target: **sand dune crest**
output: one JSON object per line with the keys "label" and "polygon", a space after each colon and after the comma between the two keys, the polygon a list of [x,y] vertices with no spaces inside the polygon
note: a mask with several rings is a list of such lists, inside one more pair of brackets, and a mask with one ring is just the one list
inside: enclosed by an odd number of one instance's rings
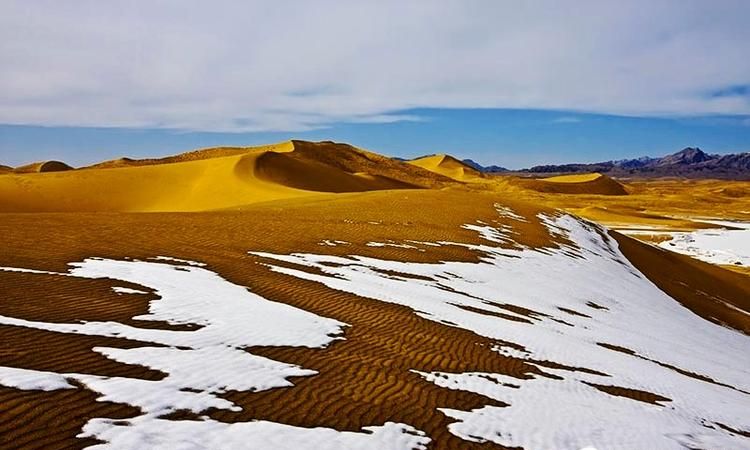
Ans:
{"label": "sand dune crest", "polygon": [[449,155],[443,154],[437,154],[419,158],[409,161],[410,164],[432,171],[456,180],[463,181],[472,179],[481,178],[483,174],[459,160]]}
{"label": "sand dune crest", "polygon": [[[0,179],[0,212],[103,211],[199,211],[230,208],[259,202],[327,193],[360,192],[373,190],[440,187],[453,181],[438,174],[344,144],[291,141],[263,147],[223,147],[199,150],[165,158],[137,160],[123,158],[76,170],[39,174],[9,174]],[[46,163],[33,171],[48,172],[63,167]]]}
{"label": "sand dune crest", "polygon": [[53,172],[66,171],[74,169],[63,162],[51,160],[52,161],[47,161],[37,162],[17,167],[12,172],[19,173],[30,173]]}
{"label": "sand dune crest", "polygon": [[517,183],[527,189],[545,193],[572,194],[607,195],[627,195],[628,193],[623,185],[608,176],[597,173],[589,174],[564,175],[541,179],[518,179]]}

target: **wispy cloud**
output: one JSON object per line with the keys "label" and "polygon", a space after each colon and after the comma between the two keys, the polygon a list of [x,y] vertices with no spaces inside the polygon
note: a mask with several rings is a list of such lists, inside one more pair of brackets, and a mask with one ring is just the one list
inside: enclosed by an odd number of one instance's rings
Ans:
{"label": "wispy cloud", "polygon": [[529,2],[482,0],[343,2],[337,0],[307,1],[254,2],[178,0],[113,2],[4,0],[0,22],[0,123],[49,125],[170,128],[213,131],[280,131],[316,129],[340,122],[415,120],[396,112],[420,108],[530,108],[645,116],[750,115],[750,102],[742,95],[706,96],[707,92],[736,94],[737,88],[750,85],[750,29],[745,21],[750,15],[750,1],[697,2],[636,0],[625,2],[580,1],[574,8],[552,0]]}
{"label": "wispy cloud", "polygon": [[564,116],[553,119],[551,122],[554,123],[558,123],[562,124],[569,123],[579,123],[583,120],[578,117],[572,116]]}

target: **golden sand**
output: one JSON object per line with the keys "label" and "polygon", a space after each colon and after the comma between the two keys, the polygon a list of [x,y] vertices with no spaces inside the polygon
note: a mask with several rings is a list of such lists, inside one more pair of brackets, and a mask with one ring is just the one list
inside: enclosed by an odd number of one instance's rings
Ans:
{"label": "golden sand", "polygon": [[[317,376],[294,379],[295,388],[225,394],[243,410],[208,412],[213,419],[229,422],[261,419],[308,427],[325,426],[347,431],[386,421],[409,423],[433,438],[432,448],[498,448],[462,440],[448,432],[449,419],[435,408],[468,410],[497,402],[468,392],[440,388],[411,371],[486,372],[524,376],[539,372],[539,366],[560,367],[553,361],[528,362],[491,351],[494,341],[462,329],[423,319],[405,307],[364,298],[268,270],[248,250],[282,253],[302,252],[359,255],[413,262],[475,261],[481,256],[459,245],[370,248],[368,241],[483,242],[479,236],[461,225],[479,220],[510,225],[510,219],[498,218],[495,205],[499,203],[530,219],[526,222],[513,222],[517,244],[537,248],[559,245],[536,216],[560,207],[596,220],[684,228],[701,226],[673,215],[705,215],[750,219],[750,199],[741,195],[748,183],[681,181],[618,182],[604,177],[562,182],[487,176],[474,183],[440,166],[406,164],[342,144],[293,142],[272,147],[209,149],[160,160],[124,161],[74,171],[0,175],[0,235],[4,236],[0,265],[65,272],[68,263],[93,256],[117,259],[164,255],[200,261],[231,282],[248,287],[259,295],[350,324],[345,339],[323,350],[298,347],[255,347],[252,353],[319,371]],[[62,322],[93,320],[147,326],[131,318],[146,312],[150,295],[116,295],[111,288],[123,282],[0,271],[0,314],[31,320]],[[623,253],[641,272],[681,304],[703,317],[750,334],[750,284],[744,276],[614,234]],[[84,388],[42,393],[0,387],[2,448],[80,448],[94,443],[76,436],[91,417],[131,417],[138,413],[128,406],[96,401],[96,396]],[[43,370],[160,379],[164,374],[144,367],[119,363],[91,350],[95,346],[129,347],[139,344],[124,340],[0,326],[0,365]],[[606,392],[648,402],[659,401],[652,393],[612,386],[593,386]],[[601,194],[595,184],[604,178],[625,187],[626,195]],[[528,182],[577,187],[569,194],[525,187]],[[339,239],[348,244],[321,248],[324,239]],[[197,419],[188,412],[180,412],[171,418]],[[163,329],[174,325],[150,323]]]}
{"label": "golden sand", "polygon": [[443,154],[439,154],[415,159],[408,162],[411,164],[459,181],[466,181],[475,180],[483,177],[480,172],[451,156]]}
{"label": "golden sand", "polygon": [[118,165],[110,162],[103,166],[62,172],[7,174],[0,177],[0,212],[109,211],[145,212],[162,211],[201,211],[234,207],[260,202],[330,193],[440,186],[451,181],[437,174],[342,144],[325,143],[317,144],[296,141],[267,147],[206,149],[160,160],[129,161]]}
{"label": "golden sand", "polygon": [[591,173],[587,174],[579,174],[567,175],[555,176],[543,179],[547,182],[564,183],[578,183],[594,181],[603,177],[603,175],[598,173]]}
{"label": "golden sand", "polygon": [[525,190],[554,194],[597,195],[605,195],[614,196],[627,195],[628,193],[624,185],[604,175],[596,173],[592,174],[570,175],[539,179],[535,178],[510,178],[510,183],[519,187]]}
{"label": "golden sand", "polygon": [[18,173],[30,173],[53,172],[58,172],[63,171],[72,170],[72,167],[62,162],[58,161],[42,161],[20,166],[12,170],[13,172]]}
{"label": "golden sand", "polygon": [[[520,244],[537,247],[556,245],[544,226],[532,218],[545,208],[521,201],[506,201],[498,193],[452,190],[397,190],[297,198],[249,205],[241,210],[197,213],[119,213],[3,214],[0,233],[7,238],[0,265],[63,271],[67,263],[93,255],[110,258],[146,258],[162,254],[202,261],[230,281],[247,287],[265,298],[286,303],[350,324],[345,340],[323,350],[294,347],[251,348],[252,353],[318,370],[319,375],[294,380],[295,388],[227,394],[228,398],[242,407],[241,412],[213,411],[210,417],[229,422],[262,419],[302,426],[327,426],[346,431],[389,420],[413,424],[434,438],[434,448],[480,448],[484,446],[460,440],[446,430],[450,420],[434,409],[439,406],[467,410],[493,402],[475,394],[438,388],[410,371],[487,372],[526,376],[539,368],[516,358],[501,357],[490,349],[494,342],[468,331],[422,319],[407,308],[364,298],[266,270],[247,250],[286,252],[321,252],[318,242],[334,237],[350,244],[324,248],[327,253],[342,255],[352,254],[410,261],[475,260],[479,255],[457,246],[423,247],[424,252],[406,248],[371,248],[365,243],[396,238],[403,240],[481,242],[475,233],[460,227],[462,223],[497,219],[494,204],[499,202],[532,219],[529,223],[515,223]],[[56,321],[105,320],[134,323],[130,317],[146,312],[148,296],[113,294],[111,287],[122,282],[19,273],[1,273],[1,314],[32,320]],[[0,400],[13,420],[0,422],[0,435],[10,436],[19,447],[32,444],[54,448],[81,447],[92,442],[74,438],[89,417],[132,417],[132,408],[98,401],[86,390],[43,393],[0,388]],[[679,301],[705,317],[716,318],[748,331],[747,319],[721,302],[698,303],[695,292],[702,289],[747,310],[750,288],[739,283],[733,273],[619,237],[633,263]],[[142,367],[116,363],[89,349],[98,345],[128,347],[132,342],[0,326],[0,364],[61,372],[75,372],[157,379],[161,374]],[[654,402],[649,394],[602,386],[608,392]],[[658,268],[668,264],[675,269],[662,281]],[[195,419],[186,412],[173,418]],[[452,214],[435,214],[449,206]],[[538,364],[555,366],[552,361]]]}

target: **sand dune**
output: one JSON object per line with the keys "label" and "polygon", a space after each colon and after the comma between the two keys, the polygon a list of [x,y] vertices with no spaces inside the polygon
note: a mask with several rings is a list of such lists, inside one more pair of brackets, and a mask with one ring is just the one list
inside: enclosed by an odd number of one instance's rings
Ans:
{"label": "sand dune", "polygon": [[459,181],[474,180],[483,176],[480,172],[455,158],[449,155],[441,154],[426,156],[409,161],[410,164],[417,166]]}
{"label": "sand dune", "polygon": [[323,193],[334,193],[441,186],[452,181],[437,174],[342,144],[295,141],[264,147],[206,149],[161,159],[135,160],[120,159],[84,169],[53,173],[7,174],[0,178],[0,211],[28,212],[35,211],[195,211],[227,208],[285,198],[308,196]]}
{"label": "sand dune", "polygon": [[159,158],[133,159],[124,157],[95,164],[85,167],[87,169],[128,167],[167,164],[209,159],[230,156],[236,156],[251,153],[271,151],[274,152],[290,152],[294,150],[294,146],[292,141],[279,142],[281,143],[260,146],[238,147],[215,147],[202,149],[186,152],[176,155]]}
{"label": "sand dune", "polygon": [[356,192],[374,190],[420,188],[440,186],[450,181],[442,177],[377,154],[358,149],[348,145],[329,142],[315,143],[300,141],[293,141],[294,151],[286,153],[266,152],[258,158],[256,165],[256,173],[259,178],[266,181],[305,190],[323,192]]}
{"label": "sand dune", "polygon": [[343,192],[355,192],[385,189],[394,189],[417,188],[416,185],[379,175],[374,175],[364,172],[350,173],[314,160],[297,157],[293,154],[287,154],[267,152],[257,158],[255,169],[255,173],[258,178],[267,182],[309,191],[338,193]]}
{"label": "sand dune", "polygon": [[704,223],[657,214],[640,211],[634,208],[588,206],[583,208],[571,208],[570,211],[580,216],[599,223],[603,223],[613,228],[628,228],[645,230],[652,229],[656,231],[660,229],[669,230],[689,230],[707,228],[711,228],[712,225]]}
{"label": "sand dune", "polygon": [[593,174],[568,175],[539,179],[520,178],[515,180],[515,184],[519,185],[526,189],[544,193],[567,194],[610,195],[627,195],[627,191],[623,185],[605,175],[595,173]]}
{"label": "sand dune", "polygon": [[6,175],[0,178],[0,210],[25,212],[39,211],[191,211],[229,207],[241,204],[304,195],[301,191],[260,181],[252,175],[257,153],[211,159],[170,164],[110,169],[95,169],[54,173],[19,175]]}
{"label": "sand dune", "polygon": [[73,168],[63,162],[57,161],[44,161],[40,162],[37,162],[17,167],[18,168],[13,169],[13,172],[18,173],[31,173],[52,172],[56,172],[72,170]]}

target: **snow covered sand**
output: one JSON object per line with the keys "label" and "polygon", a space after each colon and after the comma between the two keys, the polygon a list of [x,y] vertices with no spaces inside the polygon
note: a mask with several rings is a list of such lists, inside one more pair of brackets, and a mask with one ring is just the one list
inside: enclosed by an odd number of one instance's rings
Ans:
{"label": "snow covered sand", "polygon": [[729,229],[723,228],[699,230],[687,233],[674,233],[671,240],[661,242],[659,246],[666,249],[691,256],[703,261],[720,265],[734,265],[746,267],[750,267],[750,223],[723,221],[704,221],[717,225],[731,227],[740,229]]}
{"label": "snow covered sand", "polygon": [[[445,388],[475,392],[506,403],[507,407],[488,406],[472,411],[441,410],[459,421],[449,426],[452,433],[468,441],[487,441],[530,449],[575,449],[591,446],[600,449],[748,448],[750,440],[730,430],[750,430],[750,338],[736,331],[717,326],[690,312],[639,273],[625,258],[603,228],[567,215],[540,216],[552,235],[574,243],[541,249],[502,249],[495,244],[513,241],[512,231],[480,223],[465,225],[488,241],[485,246],[440,241],[439,245],[459,245],[484,253],[481,263],[446,262],[429,264],[394,261],[357,256],[344,257],[303,253],[286,255],[257,252],[275,272],[322,283],[331,288],[409,307],[423,318],[466,329],[501,342],[495,350],[501,354],[539,362],[550,361],[564,367],[554,369],[538,364],[545,375],[519,379],[492,373],[421,373],[425,379]],[[641,400],[615,395],[611,388],[643,394]],[[318,273],[292,268],[294,264],[315,269]],[[507,320],[497,315],[515,316],[516,320]],[[401,273],[405,276],[391,276],[386,273]],[[650,397],[659,401],[640,401]]]}
{"label": "snow covered sand", "polygon": [[[747,448],[749,440],[733,430],[747,431],[750,406],[750,340],[740,333],[710,323],[682,307],[646,279],[625,258],[602,228],[565,214],[539,216],[559,245],[543,248],[504,245],[518,239],[512,221],[537,221],[498,207],[505,224],[494,226],[487,221],[464,224],[464,228],[481,236],[486,244],[378,240],[396,245],[414,243],[427,247],[460,246],[483,255],[481,261],[421,264],[355,256],[258,253],[271,270],[296,278],[318,281],[331,288],[410,308],[418,315],[443,326],[464,328],[496,341],[495,352],[535,363],[542,373],[514,379],[505,373],[448,373],[422,367],[418,376],[431,386],[476,393],[509,405],[505,407],[490,405],[471,410],[424,408],[424,415],[445,415],[455,420],[448,428],[458,438],[534,449]],[[96,351],[112,360],[145,366],[164,372],[167,377],[155,381],[74,373],[59,373],[0,367],[0,384],[26,390],[77,389],[78,382],[100,394],[100,400],[138,405],[143,414],[125,421],[102,417],[88,421],[81,435],[101,438],[100,448],[422,448],[430,439],[408,424],[378,422],[352,433],[320,428],[311,429],[264,421],[224,423],[201,416],[210,407],[231,411],[240,407],[221,395],[230,390],[263,390],[292,385],[290,376],[316,376],[311,370],[249,353],[244,348],[259,345],[318,347],[336,344],[346,324],[259,297],[203,267],[163,258],[146,261],[86,259],[63,276],[87,278],[106,277],[138,285],[125,290],[113,283],[118,296],[156,295],[148,314],[137,318],[198,326],[192,329],[158,330],[113,322],[51,323],[0,316],[0,324],[66,333],[128,338],[145,342],[141,348],[96,347]],[[195,412],[201,420],[175,421],[163,416],[181,408]],[[4,268],[43,276],[49,272],[18,268]],[[328,245],[314,246],[313,252],[328,250]]]}
{"label": "snow covered sand", "polygon": [[[0,316],[0,324],[67,333],[125,338],[158,345],[124,349],[97,346],[94,350],[115,361],[145,366],[166,373],[165,379],[153,381],[131,378],[47,372],[0,366],[0,385],[20,389],[45,391],[75,388],[68,380],[73,380],[100,394],[99,400],[132,405],[141,409],[142,415],[129,420],[93,419],[84,428],[81,437],[94,437],[107,443],[95,446],[102,449],[174,448],[286,448],[292,445],[302,448],[382,448],[403,449],[420,448],[429,440],[422,433],[407,425],[388,423],[356,433],[319,428],[311,429],[261,421],[226,424],[203,417],[203,421],[170,421],[159,417],[181,410],[200,413],[210,408],[237,410],[238,406],[220,396],[227,391],[256,391],[292,386],[289,377],[316,375],[314,371],[251,354],[243,348],[253,346],[286,346],[323,347],[342,337],[344,324],[280,303],[267,300],[225,280],[197,263],[162,257],[158,261],[168,261],[181,264],[141,261],[121,261],[91,258],[75,265],[65,276],[88,278],[109,278],[138,284],[158,295],[160,299],[150,302],[148,313],[135,319],[199,326],[193,330],[170,330],[135,327],[115,322],[47,323]],[[140,295],[146,291],[113,287],[118,294]],[[0,270],[46,274],[50,272],[18,268],[0,268]]]}

